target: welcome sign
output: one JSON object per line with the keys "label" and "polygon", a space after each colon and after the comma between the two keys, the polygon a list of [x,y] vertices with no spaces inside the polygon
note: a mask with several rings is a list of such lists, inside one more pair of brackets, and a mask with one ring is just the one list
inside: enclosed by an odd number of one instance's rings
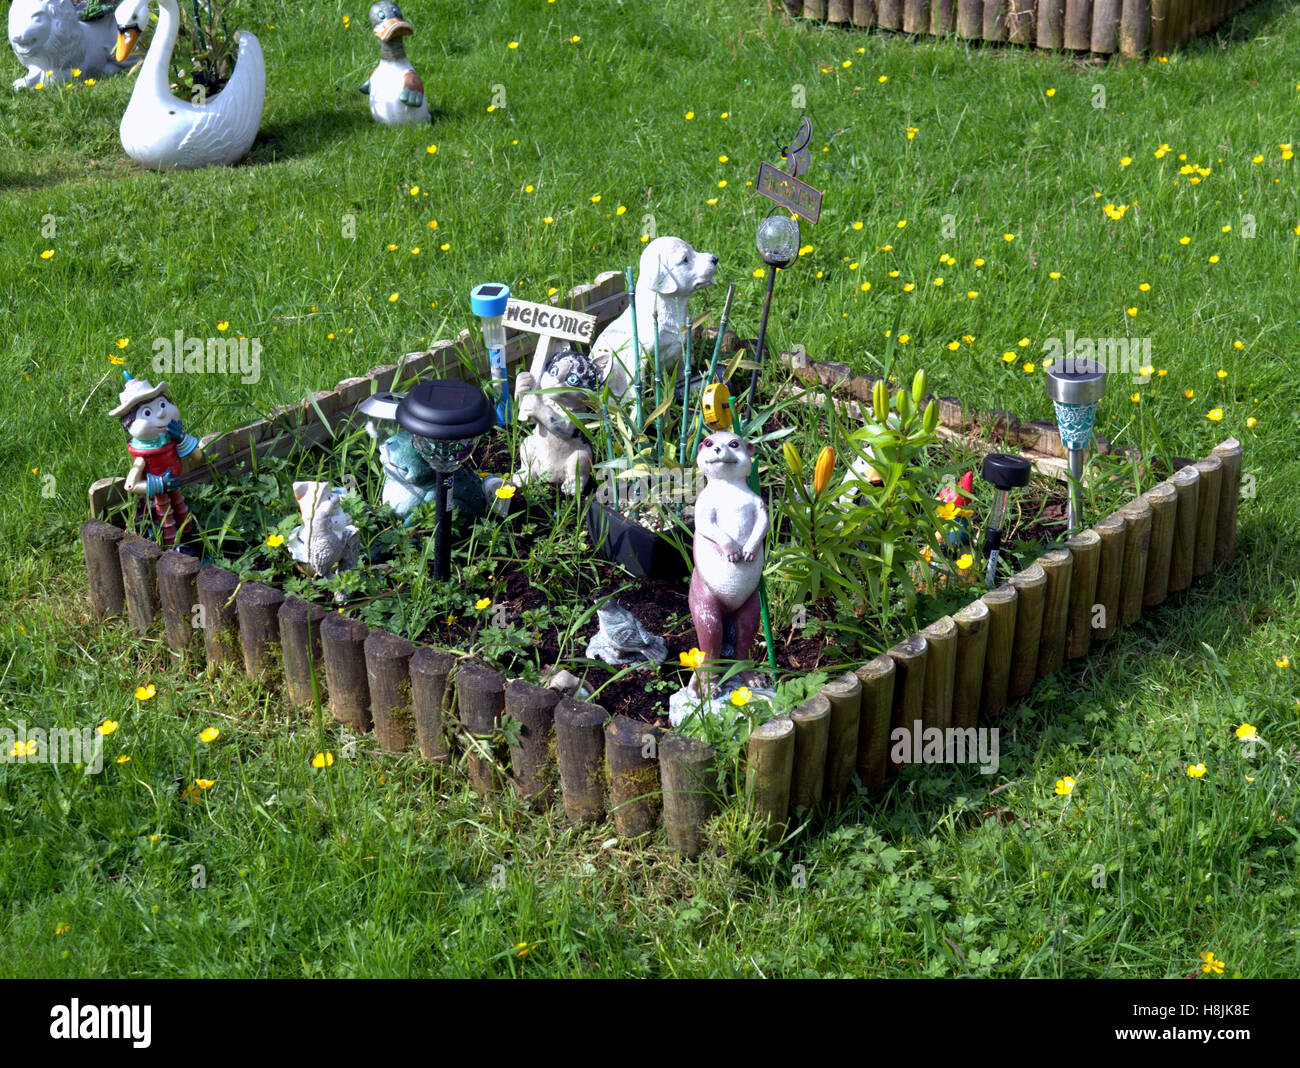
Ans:
{"label": "welcome sign", "polygon": [[594,339],[597,320],[595,315],[556,307],[517,300],[513,297],[508,301],[503,321],[505,326],[531,333],[543,334],[589,345]]}

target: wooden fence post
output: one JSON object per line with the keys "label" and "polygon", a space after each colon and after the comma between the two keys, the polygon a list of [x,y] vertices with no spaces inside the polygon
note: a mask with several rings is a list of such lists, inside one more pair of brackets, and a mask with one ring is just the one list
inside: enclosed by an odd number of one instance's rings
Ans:
{"label": "wooden fence post", "polygon": [[1101,551],[1101,535],[1089,528],[1068,539],[1067,546],[1072,558],[1072,573],[1068,601],[1068,616],[1065,651],[1066,659],[1076,659],[1086,654],[1092,644],[1094,611],[1097,602],[1097,583]]}
{"label": "wooden fence post", "polygon": [[555,725],[564,809],[567,817],[573,823],[598,822],[605,815],[604,727],[608,714],[600,706],[580,701],[572,697],[563,697],[556,707]]}
{"label": "wooden fence post", "polygon": [[1167,480],[1175,488],[1177,503],[1174,540],[1170,566],[1168,593],[1182,592],[1191,585],[1196,547],[1196,537],[1199,509],[1200,485],[1200,475],[1195,466],[1191,465],[1180,469]]}
{"label": "wooden fence post", "polygon": [[1047,552],[1037,561],[1047,576],[1039,651],[1037,677],[1042,678],[1059,672],[1064,663],[1070,593],[1073,574],[1073,559],[1067,548]]}
{"label": "wooden fence post", "polygon": [[1128,530],[1127,523],[1122,513],[1115,512],[1099,521],[1093,526],[1099,538],[1098,568],[1096,583],[1096,601],[1102,608],[1101,625],[1093,629],[1092,640],[1104,640],[1113,636],[1121,620],[1120,602],[1122,585],[1124,554]]}
{"label": "wooden fence post", "polygon": [[169,649],[180,655],[197,653],[201,643],[202,627],[197,625],[195,607],[198,602],[197,577],[202,565],[198,558],[173,550],[160,554],[156,566],[156,580],[166,639]]}
{"label": "wooden fence post", "polygon": [[795,728],[795,745],[789,797],[790,809],[797,814],[811,810],[822,800],[830,729],[830,702],[819,693],[794,709],[790,716]]}
{"label": "wooden fence post", "polygon": [[953,697],[948,725],[963,729],[978,727],[980,703],[984,679],[989,632],[990,612],[988,605],[982,600],[975,600],[951,616],[957,629],[956,658],[953,687]]}
{"label": "wooden fence post", "polygon": [[277,612],[285,596],[279,590],[259,582],[247,582],[240,585],[235,597],[240,633],[240,640],[246,673],[251,679],[267,672],[275,665],[279,634]]}
{"label": "wooden fence post", "polygon": [[783,715],[753,729],[748,740],[746,775],[746,795],[755,813],[768,824],[768,844],[776,844],[784,835],[789,811],[790,793],[795,750],[795,725],[790,717]]}
{"label": "wooden fence post", "polygon": [[882,655],[858,668],[855,673],[862,685],[862,715],[859,737],[857,765],[864,785],[870,793],[879,793],[884,787],[892,719],[895,663],[889,655]]}
{"label": "wooden fence post", "polygon": [[1144,607],[1154,607],[1163,603],[1167,596],[1175,532],[1175,524],[1177,508],[1177,493],[1174,486],[1164,482],[1154,487],[1143,495],[1151,508],[1151,531],[1142,603]]}
{"label": "wooden fence post", "polygon": [[922,715],[923,729],[934,727],[944,730],[952,724],[952,718],[958,633],[956,624],[950,616],[944,616],[920,631],[928,646],[922,702]]}
{"label": "wooden fence post", "polygon": [[320,629],[321,621],[328,614],[326,608],[295,597],[287,597],[277,611],[287,695],[292,703],[302,706],[310,706],[316,702],[317,692],[323,697],[328,693],[323,661]]}
{"label": "wooden fence post", "polygon": [[555,707],[562,695],[558,691],[523,680],[512,680],[506,686],[504,694],[504,714],[518,724],[518,742],[510,745],[512,775],[517,792],[523,797],[531,799],[535,808],[543,808],[550,799],[553,776],[551,745]]}
{"label": "wooden fence post", "polygon": [[1194,464],[1200,475],[1200,489],[1192,577],[1199,578],[1209,573],[1213,564],[1218,515],[1224,465],[1219,457],[1211,456]]}
{"label": "wooden fence post", "polygon": [[1043,625],[1047,575],[1040,563],[1036,563],[1011,577],[1010,583],[1017,590],[1016,624],[1007,694],[1008,698],[1019,698],[1027,694],[1033,686],[1036,676]]}
{"label": "wooden fence post", "polygon": [[1237,518],[1242,472],[1242,445],[1234,438],[1229,438],[1212,450],[1212,454],[1221,460],[1223,467],[1220,489],[1220,497],[1215,541],[1214,564],[1219,565],[1231,560],[1235,554],[1237,538]]}
{"label": "wooden fence post", "polygon": [[985,719],[992,722],[999,718],[1006,707],[1014,652],[1019,594],[1014,584],[1006,583],[984,594],[981,599],[989,611],[989,631],[985,656],[985,665],[980,709]]}
{"label": "wooden fence post", "polygon": [[450,652],[425,646],[417,649],[409,662],[417,745],[424,759],[441,763],[448,762],[450,755],[445,719],[450,712],[451,699],[454,695],[453,673],[457,657]]}
{"label": "wooden fence post", "polygon": [[658,770],[658,744],[661,730],[623,715],[616,715],[605,729],[605,744],[611,806],[616,832],[620,838],[634,838],[653,831],[657,823],[662,804],[662,793]]}
{"label": "wooden fence post", "polygon": [[358,732],[371,730],[370,695],[364,648],[370,630],[364,622],[335,612],[320,621],[320,641],[325,670],[326,683],[333,719]]}
{"label": "wooden fence post", "polygon": [[370,700],[370,708],[376,742],[383,749],[395,752],[405,751],[415,735],[408,662],[415,651],[415,645],[408,640],[381,630],[372,630],[363,643]]}
{"label": "wooden fence post", "polygon": [[197,576],[196,586],[202,617],[205,660],[209,669],[218,664],[237,664],[241,659],[240,640],[235,595],[240,583],[237,575],[228,570],[211,565],[204,565]]}
{"label": "wooden fence post", "polygon": [[489,798],[500,786],[496,745],[496,737],[504,707],[505,678],[498,672],[472,661],[462,663],[456,673],[456,697],[461,726],[467,738],[465,744],[470,785],[481,798]]}
{"label": "wooden fence post", "polygon": [[[894,728],[905,727],[911,734],[923,717],[923,701],[926,665],[928,657],[928,644],[922,634],[913,634],[886,652],[895,661],[895,679],[893,701],[891,735]],[[887,742],[888,764],[891,774],[895,774],[903,762],[894,760],[892,748]]]}
{"label": "wooden fence post", "polygon": [[125,603],[122,572],[118,548],[126,531],[98,519],[90,519],[81,527],[81,537],[88,580],[88,590],[92,608],[98,618],[122,614]]}
{"label": "wooden fence post", "polygon": [[1152,509],[1150,503],[1142,496],[1126,503],[1119,511],[1124,518],[1127,526],[1123,560],[1120,599],[1120,624],[1130,625],[1140,618],[1143,602],[1151,537]]}
{"label": "wooden fence post", "polygon": [[663,795],[663,820],[669,845],[687,857],[697,857],[701,850],[702,827],[717,810],[716,754],[714,748],[702,740],[673,731],[666,734],[658,746]]}
{"label": "wooden fence post", "polygon": [[128,534],[118,543],[118,547],[128,620],[138,635],[146,635],[158,613],[158,597],[156,575],[156,562],[163,550],[153,541],[134,535]]}
{"label": "wooden fence post", "polygon": [[830,721],[824,789],[824,798],[833,804],[843,799],[851,789],[853,776],[856,770],[861,719],[863,687],[856,674],[850,672],[828,682],[820,692],[828,701],[830,708]]}

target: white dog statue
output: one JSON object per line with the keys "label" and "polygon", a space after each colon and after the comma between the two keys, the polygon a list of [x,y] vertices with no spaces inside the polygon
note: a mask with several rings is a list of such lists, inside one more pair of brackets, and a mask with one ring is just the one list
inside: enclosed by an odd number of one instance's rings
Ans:
{"label": "white dog statue", "polygon": [[72,71],[77,70],[80,78],[109,76],[127,69],[139,60],[136,56],[119,63],[114,57],[119,30],[133,43],[148,22],[147,0],[124,0],[113,12],[91,21],[82,21],[78,10],[70,0],[13,0],[8,19],[9,40],[18,59],[27,69],[27,74],[13,82],[13,89],[31,88],[43,82],[47,76],[61,84],[73,77]]}
{"label": "white dog statue", "polygon": [[635,308],[637,339],[641,352],[642,373],[653,367],[656,315],[660,357],[665,375],[669,376],[682,357],[682,334],[689,327],[688,301],[691,294],[713,283],[718,260],[717,255],[697,252],[687,241],[674,237],[661,237],[649,242],[641,256],[633,303],[595,338],[592,356],[613,396],[622,399],[626,397],[633,381],[635,364],[632,348],[632,315]]}
{"label": "white dog statue", "polygon": [[539,384],[528,371],[517,375],[515,387],[518,420],[521,425],[532,423],[535,429],[520,445],[520,467],[514,481],[520,485],[537,480],[559,485],[565,494],[576,495],[585,484],[592,468],[592,451],[569,413],[582,405],[582,395],[575,392],[542,393],[538,390],[599,389],[599,372],[592,360],[571,349],[554,353],[547,361]]}

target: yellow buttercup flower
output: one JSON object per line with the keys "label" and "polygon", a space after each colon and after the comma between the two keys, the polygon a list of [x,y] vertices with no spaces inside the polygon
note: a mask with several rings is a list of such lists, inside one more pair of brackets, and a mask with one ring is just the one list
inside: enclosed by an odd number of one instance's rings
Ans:
{"label": "yellow buttercup flower", "polygon": [[1199,764],[1187,766],[1186,772],[1189,777],[1200,778],[1206,774],[1207,769],[1205,763],[1197,763]]}
{"label": "yellow buttercup flower", "polygon": [[66,922],[61,922],[56,926],[55,931],[56,936],[61,936],[67,934],[71,929],[71,924],[65,921]]}
{"label": "yellow buttercup flower", "polygon": [[41,258],[47,260],[53,257],[55,253],[53,249],[48,249],[41,252],[40,255]]}
{"label": "yellow buttercup flower", "polygon": [[1258,422],[1256,418],[1252,416],[1247,418],[1246,423],[1247,428],[1252,429],[1256,427]]}
{"label": "yellow buttercup flower", "polygon": [[284,536],[277,533],[273,533],[266,538],[266,545],[272,548],[277,548],[283,545],[286,542]]}
{"label": "yellow buttercup flower", "polygon": [[1045,90],[1045,96],[1050,97],[1054,96],[1056,91],[1055,88],[1049,88]]}
{"label": "yellow buttercup flower", "polygon": [[1141,292],[1148,292],[1151,288],[1150,284],[1145,282],[1141,282],[1138,287]]}
{"label": "yellow buttercup flower", "polygon": [[203,790],[209,789],[215,785],[215,780],[200,778],[196,778],[194,781],[196,786]]}
{"label": "yellow buttercup flower", "polygon": [[1224,416],[1224,411],[1220,408],[1215,408],[1206,414],[1207,419],[1213,422],[1217,422],[1222,420]]}
{"label": "yellow buttercup flower", "polygon": [[679,660],[680,666],[691,668],[693,670],[698,670],[703,664],[706,658],[706,654],[697,648],[693,648],[688,651],[679,653]]}
{"label": "yellow buttercup flower", "polygon": [[116,759],[116,763],[123,764],[131,761],[132,757],[126,754],[121,754]]}
{"label": "yellow buttercup flower", "polygon": [[1193,399],[1195,395],[1195,391],[1190,388],[1184,389],[1184,395],[1186,399]]}
{"label": "yellow buttercup flower", "polygon": [[142,685],[136,688],[134,696],[137,701],[146,701],[150,700],[156,696],[156,686],[151,683],[146,685]]}
{"label": "yellow buttercup flower", "polygon": [[105,719],[96,729],[99,734],[105,736],[110,735],[118,729],[119,725],[118,721],[110,719]]}
{"label": "yellow buttercup flower", "polygon": [[310,759],[311,766],[318,769],[332,766],[334,762],[334,756],[332,752],[318,752]]}
{"label": "yellow buttercup flower", "polygon": [[1027,362],[1023,364],[1022,370],[1026,373],[1033,373],[1035,369],[1035,365],[1031,362]]}
{"label": "yellow buttercup flower", "polygon": [[741,686],[731,692],[730,700],[733,705],[739,707],[743,707],[751,701],[753,695],[751,690],[745,686]]}
{"label": "yellow buttercup flower", "polygon": [[1207,973],[1222,974],[1224,967],[1224,962],[1214,956],[1213,951],[1207,951],[1201,955],[1203,973]]}
{"label": "yellow buttercup flower", "polygon": [[1059,796],[1069,796],[1072,792],[1076,783],[1075,779],[1069,775],[1057,780],[1055,786],[1055,793]]}
{"label": "yellow buttercup flower", "polygon": [[965,553],[958,557],[956,564],[957,568],[962,571],[968,570],[972,566],[974,559],[971,553]]}
{"label": "yellow buttercup flower", "polygon": [[491,605],[491,598],[481,598],[476,601],[474,606],[476,611],[483,611]]}
{"label": "yellow buttercup flower", "polygon": [[1247,723],[1242,723],[1235,729],[1235,734],[1238,739],[1258,739],[1257,729],[1254,725]]}
{"label": "yellow buttercup flower", "polygon": [[1283,656],[1276,659],[1275,662],[1276,667],[1283,670],[1288,669],[1290,665],[1288,656]]}
{"label": "yellow buttercup flower", "polygon": [[1221,379],[1228,377],[1228,374],[1226,370],[1221,368],[1216,371],[1216,376]]}
{"label": "yellow buttercup flower", "polygon": [[1003,362],[1009,364],[1014,362],[1017,358],[1015,353],[1011,351],[1003,352],[1002,358],[1001,356]]}
{"label": "yellow buttercup flower", "polygon": [[945,502],[936,507],[936,514],[940,520],[947,521],[953,521],[957,518],[958,506],[953,502]]}
{"label": "yellow buttercup flower", "polygon": [[37,743],[35,740],[29,741],[19,741],[14,742],[10,751],[10,756],[16,758],[22,758],[28,756],[35,755],[37,751]]}
{"label": "yellow buttercup flower", "polygon": [[506,500],[513,498],[517,491],[517,487],[511,483],[506,483],[495,490],[495,494],[499,499]]}
{"label": "yellow buttercup flower", "polygon": [[219,728],[213,727],[208,727],[201,731],[199,736],[201,741],[205,743],[210,743],[214,741],[219,737],[221,732]]}

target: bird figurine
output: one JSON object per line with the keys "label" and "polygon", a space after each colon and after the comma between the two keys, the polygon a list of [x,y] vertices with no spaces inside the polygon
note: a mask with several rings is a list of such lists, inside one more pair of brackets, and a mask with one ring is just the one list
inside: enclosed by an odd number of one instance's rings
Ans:
{"label": "bird figurine", "polygon": [[968,506],[973,498],[973,470],[968,470],[955,485],[946,485],[938,492],[938,499],[942,502],[939,512],[941,518],[955,520],[956,526],[946,534],[949,545],[962,546],[969,544],[969,532],[965,518],[970,512]]}
{"label": "bird figurine", "polygon": [[[237,62],[227,83],[217,94],[194,101],[180,99],[170,92],[169,67],[179,28],[179,11],[175,0],[158,0],[159,21],[119,129],[125,153],[142,166],[157,170],[186,169],[235,163],[249,151],[260,127],[265,91],[265,66],[258,38],[247,31],[237,31]],[[127,33],[118,37],[117,57],[120,63],[133,42]]]}
{"label": "bird figurine", "polygon": [[398,5],[390,0],[380,0],[369,9],[369,20],[375,35],[381,41],[381,59],[368,81],[359,88],[368,95],[371,114],[376,121],[388,125],[423,123],[431,121],[423,84],[405,53],[402,37],[413,34],[414,27],[405,20]]}

